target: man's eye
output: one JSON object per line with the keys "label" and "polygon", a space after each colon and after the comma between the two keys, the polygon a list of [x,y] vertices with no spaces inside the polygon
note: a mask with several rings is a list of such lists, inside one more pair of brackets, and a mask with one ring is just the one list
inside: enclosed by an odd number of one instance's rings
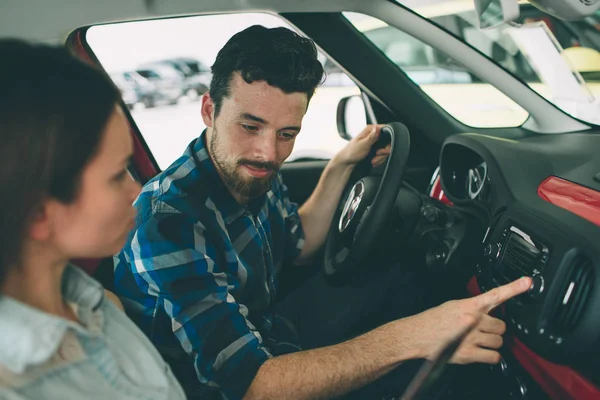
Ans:
{"label": "man's eye", "polygon": [[251,132],[255,132],[258,131],[258,127],[257,126],[242,124],[242,127],[246,130]]}
{"label": "man's eye", "polygon": [[295,138],[295,135],[292,133],[283,132],[279,134],[281,137],[287,140],[291,140]]}

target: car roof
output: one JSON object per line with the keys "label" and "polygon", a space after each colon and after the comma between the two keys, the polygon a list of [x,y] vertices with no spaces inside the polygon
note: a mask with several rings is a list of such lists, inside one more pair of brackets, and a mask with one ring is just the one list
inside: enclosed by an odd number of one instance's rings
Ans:
{"label": "car roof", "polygon": [[[0,15],[0,37],[18,37],[29,40],[51,42],[63,42],[71,31],[79,27],[114,22],[150,19],[207,13],[224,13],[228,12],[253,11],[276,13],[291,12],[334,12],[358,10],[365,11],[366,2],[362,0],[305,0],[301,1],[293,0],[155,0],[132,0],[128,1],[116,0],[75,0],[3,0]],[[389,2],[387,0],[369,0],[369,4]]]}

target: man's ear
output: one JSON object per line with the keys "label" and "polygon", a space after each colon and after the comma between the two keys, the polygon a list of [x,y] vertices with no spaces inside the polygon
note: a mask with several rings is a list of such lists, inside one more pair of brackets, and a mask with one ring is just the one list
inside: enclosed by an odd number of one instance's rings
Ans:
{"label": "man's ear", "polygon": [[30,221],[28,231],[28,235],[31,240],[38,241],[44,241],[48,240],[51,235],[51,219],[50,217],[52,205],[45,201],[35,212]]}
{"label": "man's ear", "polygon": [[206,126],[212,128],[214,123],[214,109],[215,111],[214,103],[208,91],[203,94],[202,98],[202,102],[201,111],[203,121]]}

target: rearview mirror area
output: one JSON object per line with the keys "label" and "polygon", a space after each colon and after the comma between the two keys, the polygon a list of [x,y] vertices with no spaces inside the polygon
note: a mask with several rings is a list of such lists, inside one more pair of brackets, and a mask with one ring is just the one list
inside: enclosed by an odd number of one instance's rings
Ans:
{"label": "rearview mirror area", "polygon": [[476,11],[480,29],[490,29],[514,20],[519,17],[520,12],[518,4],[516,0],[474,0],[475,9]]}

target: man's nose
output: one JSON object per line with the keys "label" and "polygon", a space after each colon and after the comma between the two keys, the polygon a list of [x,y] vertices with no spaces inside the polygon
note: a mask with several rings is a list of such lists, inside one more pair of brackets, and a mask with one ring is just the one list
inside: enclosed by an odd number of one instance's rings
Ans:
{"label": "man's nose", "polygon": [[273,132],[265,132],[259,136],[260,138],[255,149],[255,153],[258,159],[265,162],[275,162],[277,159],[277,133]]}

